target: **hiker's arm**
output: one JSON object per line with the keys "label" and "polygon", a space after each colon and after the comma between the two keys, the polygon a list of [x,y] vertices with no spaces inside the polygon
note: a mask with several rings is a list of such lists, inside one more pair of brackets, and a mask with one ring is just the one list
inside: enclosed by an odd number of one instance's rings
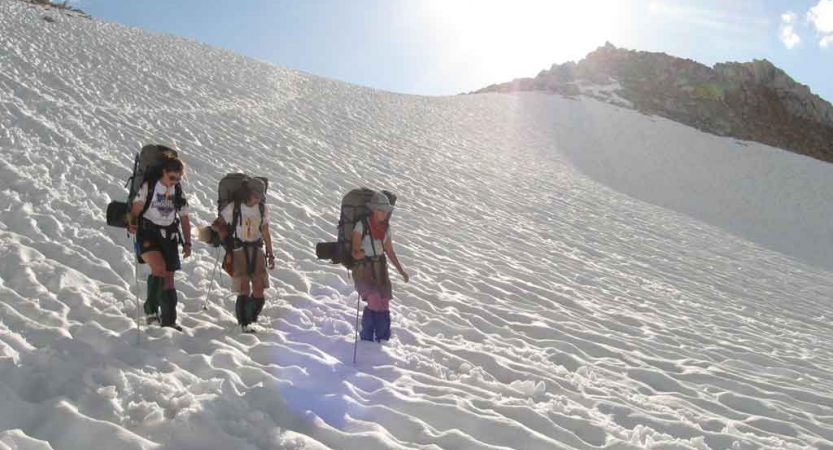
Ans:
{"label": "hiker's arm", "polygon": [[140,215],[144,205],[144,202],[138,201],[134,201],[131,210],[129,220],[128,229],[130,233],[135,233],[137,229],[137,224],[138,216]]}
{"label": "hiker's arm", "polygon": [[229,235],[229,225],[222,216],[220,216],[212,222],[211,227],[218,235],[221,241],[225,241]]}
{"label": "hiker's arm", "polygon": [[354,232],[352,242],[352,256],[354,260],[361,260],[365,258],[365,253],[361,248],[362,236],[362,232]]}
{"label": "hiker's arm", "polygon": [[228,237],[231,232],[229,222],[225,219],[231,215],[230,210],[228,205],[218,216],[211,224],[211,228],[218,233],[218,235],[221,241],[225,241]]}
{"label": "hiker's arm", "polygon": [[261,224],[261,233],[263,237],[266,248],[266,254],[268,261],[269,265],[269,269],[275,269],[274,255],[270,230],[268,223]]}
{"label": "hiker's arm", "polygon": [[191,229],[190,218],[187,214],[181,217],[182,234],[184,239],[183,248],[183,256],[186,258],[191,255],[191,248],[192,244],[191,239]]}
{"label": "hiker's arm", "polygon": [[396,268],[407,284],[409,280],[409,275],[405,272],[401,265],[393,248],[392,241],[389,236],[384,243],[384,248],[387,255],[393,263]]}
{"label": "hiker's arm", "polygon": [[225,220],[222,216],[218,216],[212,223],[210,227],[216,231],[225,231],[225,230],[228,226],[227,222]]}

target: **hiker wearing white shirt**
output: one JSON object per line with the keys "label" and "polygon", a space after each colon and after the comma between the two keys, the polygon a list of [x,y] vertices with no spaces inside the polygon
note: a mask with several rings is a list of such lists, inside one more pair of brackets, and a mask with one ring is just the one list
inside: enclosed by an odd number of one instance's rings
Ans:
{"label": "hiker wearing white shirt", "polygon": [[213,226],[219,232],[222,228],[225,233],[229,233],[231,241],[231,265],[234,289],[238,294],[236,305],[236,316],[244,332],[254,332],[250,325],[256,322],[265,304],[264,290],[269,287],[269,276],[267,270],[267,261],[269,270],[274,268],[274,255],[269,227],[269,207],[263,202],[266,186],[262,181],[256,178],[249,181],[242,196],[246,201],[230,202],[221,212],[219,217]]}
{"label": "hiker wearing white shirt", "polygon": [[148,278],[148,291],[144,309],[146,316],[146,322],[150,324],[158,322],[162,326],[183,330],[176,322],[177,316],[176,312],[177,296],[174,284],[174,272],[180,269],[179,244],[183,246],[183,257],[188,258],[191,253],[191,230],[188,206],[180,185],[184,170],[184,164],[176,157],[169,157],[162,162],[160,174],[143,183],[132,204],[128,231],[136,234],[137,253],[141,254],[141,259],[150,266],[151,273]]}

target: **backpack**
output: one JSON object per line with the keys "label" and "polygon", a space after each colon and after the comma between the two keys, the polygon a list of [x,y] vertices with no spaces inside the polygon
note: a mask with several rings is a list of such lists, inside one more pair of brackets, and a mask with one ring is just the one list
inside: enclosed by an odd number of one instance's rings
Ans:
{"label": "backpack", "polygon": [[234,205],[232,216],[232,223],[228,225],[228,234],[217,232],[209,228],[209,234],[207,242],[214,247],[224,247],[226,251],[222,261],[223,268],[230,276],[234,277],[232,258],[232,252],[238,224],[241,217],[240,204],[248,200],[251,181],[255,179],[260,181],[262,185],[261,200],[258,204],[262,223],[265,211],[266,194],[269,182],[266,177],[251,177],[242,173],[229,173],[220,180],[218,187],[218,207],[217,214],[218,218],[229,203]]}
{"label": "backpack", "polygon": [[[139,217],[143,216],[150,206],[153,196],[156,184],[163,175],[162,166],[164,160],[171,157],[178,158],[178,153],[174,150],[164,145],[152,144],[144,146],[136,156],[134,163],[134,171],[132,176],[128,180],[129,189],[128,200],[128,204],[132,204],[139,190],[144,183],[148,183],[148,193]],[[181,186],[178,182],[175,187],[174,205],[177,213],[187,204]],[[179,224],[179,219],[178,214],[174,225]]]}
{"label": "backpack", "polygon": [[[341,264],[350,270],[356,263],[352,256],[352,237],[355,224],[361,221],[364,226],[363,237],[370,232],[368,220],[371,211],[368,205],[376,191],[364,187],[349,191],[342,199],[340,217],[337,229],[337,239],[331,260],[335,264]],[[397,199],[396,195],[386,190],[380,191],[387,196],[390,203],[393,207]],[[386,224],[390,221],[391,213],[386,220]]]}
{"label": "backpack", "polygon": [[234,206],[232,217],[233,219],[229,229],[230,237],[234,237],[237,225],[240,219],[240,207],[241,203],[248,201],[249,190],[251,181],[256,179],[262,182],[263,188],[259,205],[260,214],[262,223],[265,212],[266,193],[268,189],[269,182],[267,178],[263,177],[254,177],[241,173],[229,173],[220,180],[218,188],[218,218],[228,204],[233,202]]}
{"label": "backpack", "polygon": [[[128,189],[128,197],[126,202],[113,201],[108,204],[107,213],[107,225],[123,228],[127,228],[132,204],[138,192],[144,183],[150,183],[147,197],[141,214],[145,213],[150,205],[156,182],[161,178],[162,174],[161,166],[165,159],[172,156],[178,158],[178,152],[166,146],[149,144],[143,147],[135,156],[133,170],[125,185]],[[174,204],[178,212],[186,203],[181,187],[178,183],[175,189]]]}

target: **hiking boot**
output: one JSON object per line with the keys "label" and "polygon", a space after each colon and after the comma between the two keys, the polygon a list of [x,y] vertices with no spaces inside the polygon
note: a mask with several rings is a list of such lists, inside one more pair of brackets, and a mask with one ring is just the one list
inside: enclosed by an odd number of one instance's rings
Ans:
{"label": "hiking boot", "polygon": [[257,332],[255,328],[250,325],[243,325],[242,328],[242,332],[248,334],[256,334]]}
{"label": "hiking boot", "polygon": [[148,314],[150,315],[146,315],[145,322],[146,320],[146,325],[152,325],[155,323],[160,323],[160,319],[158,314]]}

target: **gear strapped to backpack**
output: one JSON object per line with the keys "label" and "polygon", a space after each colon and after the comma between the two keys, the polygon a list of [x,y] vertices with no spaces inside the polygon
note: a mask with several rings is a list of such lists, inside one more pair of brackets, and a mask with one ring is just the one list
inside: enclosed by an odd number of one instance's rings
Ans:
{"label": "gear strapped to backpack", "polygon": [[[244,243],[236,237],[237,227],[241,220],[241,204],[247,202],[250,194],[254,190],[260,193],[261,200],[259,204],[261,223],[263,223],[265,211],[266,194],[269,182],[266,177],[254,177],[241,173],[229,173],[221,179],[218,188],[218,218],[229,203],[233,203],[232,221],[225,232],[216,233],[212,229],[209,241],[215,247],[223,246],[226,251],[223,264],[224,268],[229,275],[233,276],[231,251],[242,246],[263,246],[262,240],[254,244]],[[253,269],[253,261],[249,265]]]}
{"label": "gear strapped to backpack", "polygon": [[[135,156],[133,171],[126,184],[128,191],[128,198],[126,202],[113,201],[108,204],[106,216],[108,225],[120,228],[128,228],[129,224],[130,211],[138,193],[144,183],[148,183],[148,194],[144,201],[144,205],[139,217],[143,217],[151,203],[156,184],[162,176],[162,166],[166,159],[178,158],[178,153],[169,147],[162,145],[149,144],[144,146]],[[187,204],[181,187],[178,183],[175,187],[174,203],[176,214],[176,218],[171,230],[175,228],[180,244],[182,239],[178,229],[179,219],[179,211]],[[141,219],[138,225],[142,226]]]}
{"label": "gear strapped to backpack", "polygon": [[[362,221],[364,230],[363,234],[370,233],[370,227],[367,221],[371,213],[369,204],[376,191],[364,187],[349,191],[342,199],[340,216],[337,228],[337,242],[317,243],[316,248],[316,255],[318,259],[330,259],[333,264],[341,264],[350,270],[356,263],[352,255],[352,237],[355,224]],[[380,191],[387,197],[392,206],[396,204],[397,196],[386,190]],[[390,213],[385,221],[390,221]]]}

